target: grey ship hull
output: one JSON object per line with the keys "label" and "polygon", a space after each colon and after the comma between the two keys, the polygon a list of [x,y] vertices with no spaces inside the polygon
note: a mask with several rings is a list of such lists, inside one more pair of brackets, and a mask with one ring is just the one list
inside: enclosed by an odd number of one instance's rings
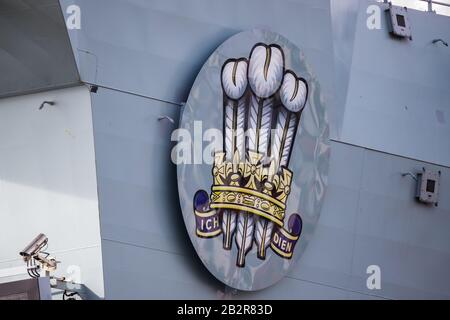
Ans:
{"label": "grey ship hull", "polygon": [[[435,38],[450,39],[450,18],[411,10],[414,39],[408,43],[392,40],[387,31],[387,22],[383,14],[381,29],[370,30],[366,25],[369,5],[386,6],[372,1],[303,0],[291,1],[123,1],[99,0],[23,1],[0,1],[0,39],[7,39],[0,47],[0,140],[0,281],[5,282],[24,277],[19,251],[37,233],[44,232],[49,236],[52,251],[62,263],[58,270],[59,275],[76,274],[88,290],[90,298],[191,298],[210,299],[228,297],[235,299],[272,298],[299,299],[303,298],[354,299],[450,298],[450,196],[450,119],[450,61],[448,48],[431,43]],[[257,292],[236,292],[213,278],[196,256],[189,242],[178,203],[176,168],[170,161],[172,123],[157,119],[166,116],[177,120],[199,68],[214,49],[231,35],[256,26],[264,26],[285,36],[303,49],[321,84],[329,110],[331,153],[328,188],[320,219],[306,252],[291,274],[273,287]],[[424,167],[442,171],[439,207],[425,206],[415,201],[415,182],[401,173],[420,171]],[[370,290],[367,286],[367,268],[370,264],[380,266],[382,274],[381,290]],[[64,24],[71,14],[65,10],[74,3],[81,8],[81,28],[66,31]],[[46,99],[56,99],[61,107],[36,109]]]}

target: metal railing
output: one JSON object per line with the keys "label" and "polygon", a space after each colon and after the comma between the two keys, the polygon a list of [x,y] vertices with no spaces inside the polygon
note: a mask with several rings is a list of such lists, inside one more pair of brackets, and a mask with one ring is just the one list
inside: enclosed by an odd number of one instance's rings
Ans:
{"label": "metal railing", "polygon": [[440,2],[442,1],[425,0],[420,0],[418,1],[427,2],[428,4],[428,11],[431,12],[433,11],[433,4],[440,5],[448,7],[450,7],[450,3]]}
{"label": "metal railing", "polygon": [[[433,12],[433,4],[442,6],[449,7],[450,9],[450,3],[440,1],[428,0],[418,0],[416,1],[424,2],[428,3],[428,10],[429,12]],[[390,1],[388,0],[384,0],[384,3],[388,3]],[[413,1],[415,0],[411,0],[411,2]]]}

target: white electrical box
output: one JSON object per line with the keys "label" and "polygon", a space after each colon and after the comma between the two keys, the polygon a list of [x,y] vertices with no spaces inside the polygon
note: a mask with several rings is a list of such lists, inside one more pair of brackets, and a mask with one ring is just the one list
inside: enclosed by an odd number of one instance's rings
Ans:
{"label": "white electrical box", "polygon": [[416,197],[419,201],[424,203],[438,205],[439,189],[440,183],[440,179],[441,171],[434,171],[424,168],[422,172],[417,174],[417,186]]}
{"label": "white electrical box", "polygon": [[389,9],[386,10],[390,32],[393,35],[399,37],[412,39],[411,27],[410,22],[408,16],[408,12],[406,7],[392,6],[391,3]]}

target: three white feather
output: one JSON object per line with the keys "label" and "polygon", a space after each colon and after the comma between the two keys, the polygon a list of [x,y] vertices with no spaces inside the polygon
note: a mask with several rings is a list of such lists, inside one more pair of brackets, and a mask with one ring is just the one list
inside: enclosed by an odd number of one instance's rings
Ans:
{"label": "three white feather", "polygon": [[[264,155],[263,163],[270,159],[276,173],[282,166],[287,168],[301,112],[306,102],[308,92],[306,82],[291,71],[285,71],[284,64],[284,55],[282,49],[276,45],[256,44],[251,52],[249,60],[244,58],[228,60],[223,66],[221,77],[224,94],[224,141],[227,161],[233,161],[235,153],[238,152],[240,160],[244,160],[246,148]],[[222,214],[223,245],[225,249],[231,250],[233,233],[237,232],[235,239],[238,250],[237,265],[241,267],[245,266],[245,256],[251,250],[253,238],[257,246],[257,254],[260,259],[265,259],[266,250],[269,245],[274,226],[272,222],[267,219],[244,212],[237,212],[233,210],[224,210]],[[274,106],[277,91],[282,105],[276,117],[275,132],[271,142],[271,130]],[[251,89],[248,95],[248,85]],[[246,137],[244,133],[247,128]]]}

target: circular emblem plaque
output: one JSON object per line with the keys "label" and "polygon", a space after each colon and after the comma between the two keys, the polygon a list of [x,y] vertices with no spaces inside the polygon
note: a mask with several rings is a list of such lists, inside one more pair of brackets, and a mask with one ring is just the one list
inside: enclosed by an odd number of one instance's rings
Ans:
{"label": "circular emblem plaque", "polygon": [[242,290],[259,290],[274,284],[290,271],[305,250],[319,216],[326,188],[329,158],[329,128],[320,85],[302,50],[280,35],[269,31],[257,29],[240,33],[228,39],[206,61],[196,79],[181,115],[180,127],[177,131],[178,142],[172,154],[177,166],[179,193],[182,211],[188,233],[198,255],[209,271],[218,279],[230,287]]}

